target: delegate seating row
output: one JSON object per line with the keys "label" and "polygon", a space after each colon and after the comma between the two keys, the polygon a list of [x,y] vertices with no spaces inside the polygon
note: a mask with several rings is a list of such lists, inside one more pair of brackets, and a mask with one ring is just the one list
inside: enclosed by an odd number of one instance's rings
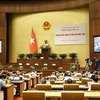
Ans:
{"label": "delegate seating row", "polygon": [[23,91],[23,100],[29,100],[27,99],[32,100],[44,100],[48,99],[53,100],[60,100],[58,99],[63,100],[87,100],[91,98],[93,98],[91,99],[95,98],[97,99],[98,97],[98,100],[100,99],[100,90],[99,92],[95,92],[91,91],[92,92],[84,91]]}
{"label": "delegate seating row", "polygon": [[[80,76],[78,72],[78,76],[73,78],[72,82],[73,81],[70,85],[69,83],[68,85],[67,80],[63,80],[67,78],[62,78],[54,75],[48,76],[48,81],[47,79],[45,84],[36,84],[35,89],[37,90],[33,91],[35,90],[31,91],[23,91],[23,100],[27,100],[28,96],[30,99],[31,100],[44,100],[49,98],[51,100],[59,100],[57,99],[62,100],[88,100],[90,98],[99,98],[100,100],[100,82],[94,83],[93,84],[93,79],[91,79],[87,77],[80,78]],[[91,90],[87,90],[89,89],[88,83],[91,83]],[[72,77],[68,76],[66,77],[70,78]],[[98,77],[100,76],[98,75],[97,75]],[[81,93],[83,94],[80,94]]]}
{"label": "delegate seating row", "polygon": [[[24,79],[20,76],[16,75],[12,76],[8,76],[10,77],[8,78],[4,80],[5,84],[5,85],[6,86],[2,87],[2,91],[0,91],[1,95],[1,98],[3,98],[3,100],[13,100],[14,98],[14,96],[22,96],[23,95],[22,92],[28,90],[32,90],[30,89],[34,88],[35,85],[39,83],[41,78],[42,78],[42,73],[37,73],[36,76],[35,76],[31,74],[27,75],[29,74],[25,74],[24,77],[23,75]],[[3,94],[2,92],[3,90]],[[9,79],[10,78],[10,81]]]}

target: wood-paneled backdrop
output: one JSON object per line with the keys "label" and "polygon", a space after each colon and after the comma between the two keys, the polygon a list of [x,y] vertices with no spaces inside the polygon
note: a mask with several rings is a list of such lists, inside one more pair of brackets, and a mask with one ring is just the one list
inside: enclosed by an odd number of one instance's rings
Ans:
{"label": "wood-paneled backdrop", "polygon": [[40,0],[42,1],[37,0],[33,1],[35,0],[30,0],[10,1],[4,0],[1,2],[0,0],[0,38],[2,41],[2,53],[0,55],[0,61],[2,64],[6,64],[10,62],[7,62],[7,58],[8,54],[7,53],[8,49],[7,42],[10,42],[8,41],[7,40],[7,14],[12,13],[33,13],[37,12],[52,11],[63,10],[67,9],[71,9],[81,7],[85,7],[83,6],[89,7],[90,19],[90,56],[92,59],[95,55],[95,57],[99,57],[100,55],[99,53],[94,53],[93,48],[93,36],[100,34],[100,9],[99,11],[100,7],[100,0]]}

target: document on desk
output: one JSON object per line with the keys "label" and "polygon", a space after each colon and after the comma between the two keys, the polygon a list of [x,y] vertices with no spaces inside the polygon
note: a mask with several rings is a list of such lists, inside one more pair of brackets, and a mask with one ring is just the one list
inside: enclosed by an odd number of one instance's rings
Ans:
{"label": "document on desk", "polygon": [[3,91],[0,91],[0,100],[3,100]]}
{"label": "document on desk", "polygon": [[14,84],[6,84],[6,87],[9,87],[13,85]]}

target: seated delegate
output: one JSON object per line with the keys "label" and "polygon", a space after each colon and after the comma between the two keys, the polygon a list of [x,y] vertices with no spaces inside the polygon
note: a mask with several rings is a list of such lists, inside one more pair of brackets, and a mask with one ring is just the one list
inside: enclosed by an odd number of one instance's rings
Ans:
{"label": "seated delegate", "polygon": [[0,92],[3,86],[4,88],[5,86],[5,82],[3,81],[4,77],[4,75],[2,74],[0,74]]}

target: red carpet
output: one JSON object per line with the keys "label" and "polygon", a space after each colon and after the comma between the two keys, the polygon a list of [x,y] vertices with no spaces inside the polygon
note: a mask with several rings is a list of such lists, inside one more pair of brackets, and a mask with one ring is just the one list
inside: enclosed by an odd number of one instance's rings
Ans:
{"label": "red carpet", "polygon": [[22,97],[14,97],[14,100],[22,100]]}

